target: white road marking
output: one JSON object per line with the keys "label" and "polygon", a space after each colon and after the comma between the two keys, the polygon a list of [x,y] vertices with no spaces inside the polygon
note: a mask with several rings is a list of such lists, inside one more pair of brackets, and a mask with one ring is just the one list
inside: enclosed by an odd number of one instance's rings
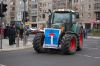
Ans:
{"label": "white road marking", "polygon": [[100,39],[100,37],[98,37],[88,36],[88,38]]}
{"label": "white road marking", "polygon": [[86,47],[82,47],[85,48],[93,50],[100,50],[99,48],[94,48]]}
{"label": "white road marking", "polygon": [[100,57],[95,57],[93,58],[100,59]]}
{"label": "white road marking", "polygon": [[77,55],[86,57],[91,58],[100,59],[100,57],[96,57],[88,55],[80,54],[75,54]]}
{"label": "white road marking", "polygon": [[[86,57],[91,58],[100,59],[100,57],[97,57],[85,54],[75,54],[77,55]],[[87,46],[82,47],[87,49],[94,50],[99,50],[100,52],[100,48],[91,48]]]}
{"label": "white road marking", "polygon": [[5,66],[7,65],[0,64],[0,66]]}

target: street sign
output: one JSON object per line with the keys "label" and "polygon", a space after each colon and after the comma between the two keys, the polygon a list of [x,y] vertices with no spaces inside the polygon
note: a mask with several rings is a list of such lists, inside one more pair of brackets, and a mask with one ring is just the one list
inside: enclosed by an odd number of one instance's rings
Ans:
{"label": "street sign", "polygon": [[44,31],[45,36],[44,41],[43,48],[58,48],[59,34],[60,36],[61,30],[59,29],[47,28],[45,28]]}

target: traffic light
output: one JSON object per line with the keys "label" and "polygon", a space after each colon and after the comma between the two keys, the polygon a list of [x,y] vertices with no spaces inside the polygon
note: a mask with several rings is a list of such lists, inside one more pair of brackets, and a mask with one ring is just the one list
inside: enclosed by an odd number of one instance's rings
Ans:
{"label": "traffic light", "polygon": [[0,3],[0,13],[2,10],[2,13],[7,11],[7,4]]}
{"label": "traffic light", "polygon": [[28,17],[28,12],[25,12],[25,17]]}
{"label": "traffic light", "polygon": [[4,17],[6,15],[2,14],[7,11],[7,7],[6,9],[7,5],[8,4],[4,4],[2,3],[4,2],[0,3],[0,17]]}
{"label": "traffic light", "polygon": [[2,12],[6,12],[7,10],[7,4],[3,4],[2,11]]}
{"label": "traffic light", "polygon": [[0,13],[0,17],[4,17],[5,15],[2,13]]}
{"label": "traffic light", "polygon": [[23,12],[23,17],[26,17],[24,18],[28,17],[28,12],[26,11]]}
{"label": "traffic light", "polygon": [[43,14],[42,17],[45,18],[45,14]]}
{"label": "traffic light", "polygon": [[27,16],[28,18],[28,13],[29,12],[25,11],[23,13],[23,20],[21,20],[27,22],[28,21]]}

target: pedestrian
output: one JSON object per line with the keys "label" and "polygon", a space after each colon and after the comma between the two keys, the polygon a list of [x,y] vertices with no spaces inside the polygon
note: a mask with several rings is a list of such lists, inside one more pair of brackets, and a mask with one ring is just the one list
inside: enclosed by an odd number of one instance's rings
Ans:
{"label": "pedestrian", "polygon": [[15,42],[16,35],[16,32],[15,25],[11,25],[11,26],[8,31],[9,43],[9,45],[17,44]]}
{"label": "pedestrian", "polygon": [[6,28],[6,36],[8,39],[8,31],[10,27],[10,26],[7,25]]}
{"label": "pedestrian", "polygon": [[0,25],[0,36],[2,32],[2,27]]}
{"label": "pedestrian", "polygon": [[39,31],[43,31],[45,27],[45,25],[44,24],[40,24],[39,27]]}
{"label": "pedestrian", "polygon": [[7,37],[7,31],[8,27],[6,26],[4,29],[4,39],[8,38]]}
{"label": "pedestrian", "polygon": [[84,30],[84,38],[88,39],[87,38],[87,36],[88,32],[86,28]]}
{"label": "pedestrian", "polygon": [[25,34],[28,38],[29,34],[29,30],[28,32],[29,26],[25,26],[24,31]]}

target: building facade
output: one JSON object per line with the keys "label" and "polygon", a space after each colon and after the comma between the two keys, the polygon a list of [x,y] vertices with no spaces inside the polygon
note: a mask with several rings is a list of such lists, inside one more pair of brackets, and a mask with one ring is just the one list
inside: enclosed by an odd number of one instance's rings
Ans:
{"label": "building facade", "polygon": [[29,16],[29,20],[32,22],[36,22],[37,18],[37,1],[35,0],[29,0],[28,3],[28,8],[29,6],[28,10]]}
{"label": "building facade", "polygon": [[[3,18],[5,22],[6,21],[6,23],[10,23],[10,22],[15,20],[15,17],[16,17],[15,15],[16,15],[16,8],[15,7],[16,7],[16,0],[2,0],[3,1],[3,3],[7,4],[7,12],[3,14],[5,14],[5,17]],[[1,1],[1,0],[0,0]]]}
{"label": "building facade", "polygon": [[52,6],[53,10],[58,9],[72,9],[72,1],[74,0],[52,0]]}
{"label": "building facade", "polygon": [[10,18],[9,22],[10,21],[14,21],[16,16],[16,0],[9,0],[8,5],[8,9],[7,14],[8,12],[8,18]]}
{"label": "building facade", "polygon": [[85,28],[90,29],[92,29],[94,23],[100,23],[100,0],[83,0],[81,6],[82,4],[82,8],[81,15],[82,13],[81,17],[82,15],[82,20],[81,18],[83,25],[84,23]]}
{"label": "building facade", "polygon": [[[6,19],[9,24],[11,21],[22,21],[23,17],[24,5],[23,0],[6,0],[7,2],[7,10],[6,14],[7,12],[6,16],[7,14]],[[26,1],[26,11],[28,11],[28,4],[27,6],[28,3]]]}
{"label": "building facade", "polygon": [[[28,17],[29,21],[34,22],[39,22],[37,23],[42,22],[47,22],[48,20],[48,10],[51,10],[52,11],[56,9],[72,9],[78,12],[79,12],[80,16],[80,22],[83,23],[84,27],[88,28],[92,28],[94,22],[99,23],[100,21],[100,0],[27,0],[26,5],[26,11],[28,11],[28,15],[29,15]],[[8,9],[6,13],[5,13],[7,16],[5,18],[7,22],[9,22],[15,20],[22,20],[24,8],[24,5],[23,0],[3,0],[4,1],[8,4],[7,9]]]}
{"label": "building facade", "polygon": [[38,7],[37,5],[38,9],[37,15],[38,15],[37,21],[45,21],[45,23],[48,19],[48,11],[51,10],[52,10],[52,0],[39,0],[37,1],[38,3]]}

